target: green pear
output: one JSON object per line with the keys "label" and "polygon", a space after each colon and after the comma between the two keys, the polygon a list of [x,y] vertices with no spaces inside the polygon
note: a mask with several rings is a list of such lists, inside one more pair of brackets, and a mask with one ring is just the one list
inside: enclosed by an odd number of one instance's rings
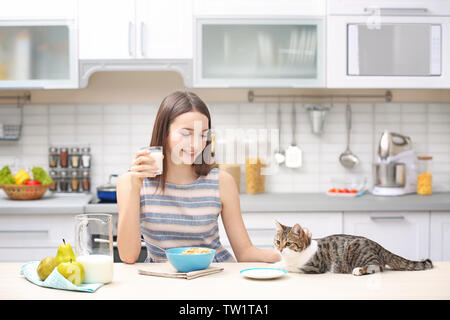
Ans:
{"label": "green pear", "polygon": [[52,272],[57,265],[56,262],[56,258],[54,257],[47,257],[42,260],[38,266],[37,271],[38,275],[43,282]]}
{"label": "green pear", "polygon": [[78,286],[82,283],[84,279],[85,273],[84,269],[81,263],[74,261],[71,258],[70,261],[61,263],[57,267],[58,272],[68,280],[74,284]]}
{"label": "green pear", "polygon": [[56,257],[56,261],[57,265],[64,262],[68,262],[71,260],[75,261],[76,259],[75,255],[69,243],[66,243],[64,239],[63,238],[63,242],[64,244],[59,246]]}

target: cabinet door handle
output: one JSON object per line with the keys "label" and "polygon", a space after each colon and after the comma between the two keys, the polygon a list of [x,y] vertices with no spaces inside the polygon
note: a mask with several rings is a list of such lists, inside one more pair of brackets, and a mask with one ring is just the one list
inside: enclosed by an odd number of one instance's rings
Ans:
{"label": "cabinet door handle", "polygon": [[50,232],[47,230],[0,230],[0,233],[44,233],[48,234]]}
{"label": "cabinet door handle", "polygon": [[371,14],[375,14],[377,11],[381,14],[390,14],[388,13],[401,15],[404,14],[409,14],[413,13],[416,14],[423,13],[427,13],[429,9],[425,8],[391,8],[383,7],[379,8],[371,7],[365,7],[364,11]]}
{"label": "cabinet door handle", "polygon": [[395,220],[405,220],[405,218],[406,217],[398,215],[400,216],[371,216],[370,219],[375,222],[377,221],[388,220],[390,221]]}
{"label": "cabinet door handle", "polygon": [[141,22],[141,35],[140,33],[141,39],[141,55],[144,57],[146,57],[146,46],[145,48],[146,42],[146,24],[143,22]]}
{"label": "cabinet door handle", "polygon": [[135,35],[134,28],[134,23],[130,21],[129,20],[128,29],[128,48],[129,56],[132,57],[134,56],[134,50],[135,40],[134,33]]}

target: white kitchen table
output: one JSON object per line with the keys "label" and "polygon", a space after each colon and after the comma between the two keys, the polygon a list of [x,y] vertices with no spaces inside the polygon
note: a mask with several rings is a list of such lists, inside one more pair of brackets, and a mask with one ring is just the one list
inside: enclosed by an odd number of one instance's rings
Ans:
{"label": "white kitchen table", "polygon": [[269,266],[264,263],[220,263],[211,265],[225,267],[223,272],[189,280],[140,275],[137,271],[140,266],[144,265],[148,268],[149,264],[131,264],[114,263],[114,278],[112,283],[105,285],[93,293],[68,291],[41,287],[33,284],[20,275],[20,268],[22,263],[5,262],[0,264],[0,299],[117,299],[124,300],[128,299],[209,300],[219,299],[224,300],[281,300],[304,299],[450,299],[450,262],[434,262],[434,269],[423,271],[395,271],[389,270],[371,275],[361,276],[355,276],[348,274],[302,274],[290,273],[278,279],[272,280],[252,280],[243,278],[238,271],[248,268]]}

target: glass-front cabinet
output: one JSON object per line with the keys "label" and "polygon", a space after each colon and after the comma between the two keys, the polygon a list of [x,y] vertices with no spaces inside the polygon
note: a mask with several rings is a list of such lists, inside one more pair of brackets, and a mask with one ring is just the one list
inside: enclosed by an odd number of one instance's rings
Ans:
{"label": "glass-front cabinet", "polygon": [[325,87],[324,66],[324,42],[323,18],[308,17],[308,18],[271,19],[245,18],[234,19],[228,18],[196,18],[194,69],[194,87]]}
{"label": "glass-front cabinet", "polygon": [[73,20],[61,20],[41,21],[37,20],[11,21],[0,21],[0,88],[4,89],[9,88],[51,89],[68,88],[78,88],[78,60],[75,24]]}

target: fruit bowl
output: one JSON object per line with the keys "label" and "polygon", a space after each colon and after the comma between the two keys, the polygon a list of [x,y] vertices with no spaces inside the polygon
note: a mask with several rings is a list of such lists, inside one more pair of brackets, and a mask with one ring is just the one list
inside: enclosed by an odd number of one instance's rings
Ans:
{"label": "fruit bowl", "polygon": [[0,186],[2,188],[8,197],[13,200],[34,200],[42,198],[43,196],[50,186],[50,184],[42,185],[12,185],[4,184]]}

